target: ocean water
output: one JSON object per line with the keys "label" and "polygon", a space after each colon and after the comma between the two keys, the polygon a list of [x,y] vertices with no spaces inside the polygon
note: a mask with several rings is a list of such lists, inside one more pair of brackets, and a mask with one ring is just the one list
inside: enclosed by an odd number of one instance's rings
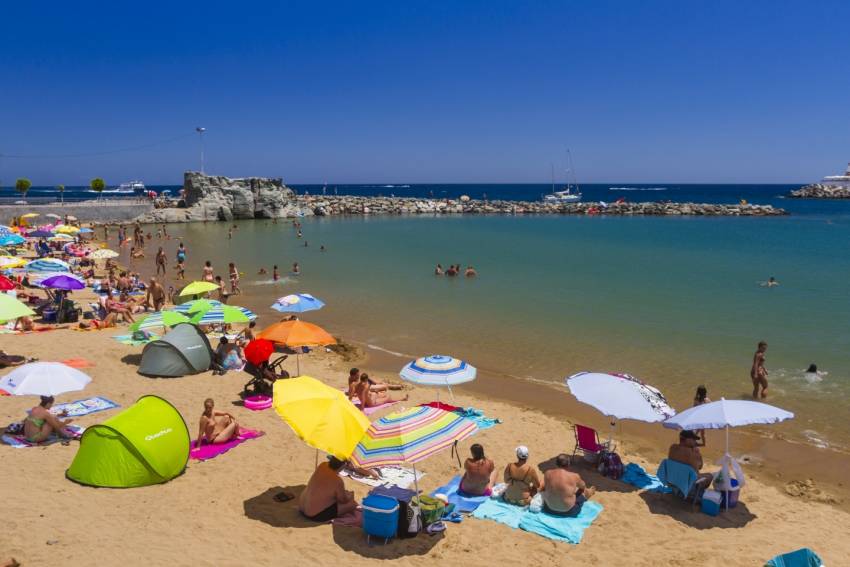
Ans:
{"label": "ocean water", "polygon": [[[809,443],[843,449],[849,447],[850,391],[850,219],[839,202],[830,214],[819,210],[781,218],[523,217],[434,217],[306,218],[300,240],[289,222],[242,221],[229,241],[224,223],[172,225],[168,232],[188,239],[188,276],[198,276],[204,260],[211,259],[218,272],[225,273],[227,261],[237,261],[246,294],[235,301],[258,311],[262,325],[279,317],[268,307],[276,297],[293,292],[310,292],[327,302],[327,308],[304,316],[353,341],[409,356],[440,353],[464,357],[477,366],[525,380],[561,383],[565,377],[582,370],[629,372],[659,387],[677,408],[689,407],[696,385],[705,384],[712,399],[748,397],[751,391],[749,369],[757,341],[768,340],[767,367],[770,372],[770,402],[794,411],[798,417],[782,429],[782,434]],[[481,275],[477,279],[434,277],[436,263],[473,265]],[[297,260],[303,273],[274,284],[256,271],[277,264],[284,275]],[[803,371],[814,361],[824,374],[819,382],[807,379]],[[774,275],[781,285],[767,289],[759,284]],[[166,243],[173,258],[176,241]]]}

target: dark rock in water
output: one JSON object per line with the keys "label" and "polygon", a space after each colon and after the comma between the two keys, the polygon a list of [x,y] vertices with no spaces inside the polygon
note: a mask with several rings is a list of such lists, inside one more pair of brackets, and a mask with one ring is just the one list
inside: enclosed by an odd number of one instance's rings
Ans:
{"label": "dark rock in water", "polygon": [[817,183],[804,186],[799,189],[790,192],[789,197],[794,198],[821,199],[850,199],[850,188],[841,186]]}

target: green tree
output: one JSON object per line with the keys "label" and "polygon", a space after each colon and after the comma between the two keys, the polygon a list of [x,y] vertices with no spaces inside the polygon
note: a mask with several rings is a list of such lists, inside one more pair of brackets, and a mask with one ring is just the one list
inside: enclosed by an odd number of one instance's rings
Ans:
{"label": "green tree", "polygon": [[100,198],[101,194],[104,190],[106,186],[105,181],[101,178],[93,178],[90,183],[90,188],[94,191],[98,193]]}
{"label": "green tree", "polygon": [[26,199],[26,195],[32,184],[30,180],[25,178],[17,178],[15,186],[16,190],[23,195],[24,200]]}
{"label": "green tree", "polygon": [[56,186],[56,188],[59,192],[62,203],[64,203],[64,194],[65,186],[61,184]]}

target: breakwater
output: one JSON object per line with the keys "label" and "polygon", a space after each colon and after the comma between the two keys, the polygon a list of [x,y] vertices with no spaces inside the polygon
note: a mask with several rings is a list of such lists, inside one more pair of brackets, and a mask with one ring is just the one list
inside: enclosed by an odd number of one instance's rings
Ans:
{"label": "breakwater", "polygon": [[788,196],[792,198],[809,199],[850,199],[850,187],[817,183],[804,186],[799,189],[790,192]]}

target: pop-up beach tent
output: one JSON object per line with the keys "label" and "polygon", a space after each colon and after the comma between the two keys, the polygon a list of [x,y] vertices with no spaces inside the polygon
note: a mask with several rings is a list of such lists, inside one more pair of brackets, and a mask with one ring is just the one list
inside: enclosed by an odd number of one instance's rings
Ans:
{"label": "pop-up beach tent", "polygon": [[66,472],[66,477],[81,484],[100,487],[124,488],[150,485],[166,482],[182,473],[188,461],[190,441],[188,429],[180,413],[167,401],[157,396],[148,395],[142,397],[131,407],[102,423],[88,428],[83,434],[78,451],[71,465]]}
{"label": "pop-up beach tent", "polygon": [[187,323],[180,323],[175,326],[164,336],[160,339],[147,344],[143,351],[138,373],[146,376],[177,377],[206,371],[210,368],[213,358],[213,354],[209,341],[202,331],[195,325]]}

